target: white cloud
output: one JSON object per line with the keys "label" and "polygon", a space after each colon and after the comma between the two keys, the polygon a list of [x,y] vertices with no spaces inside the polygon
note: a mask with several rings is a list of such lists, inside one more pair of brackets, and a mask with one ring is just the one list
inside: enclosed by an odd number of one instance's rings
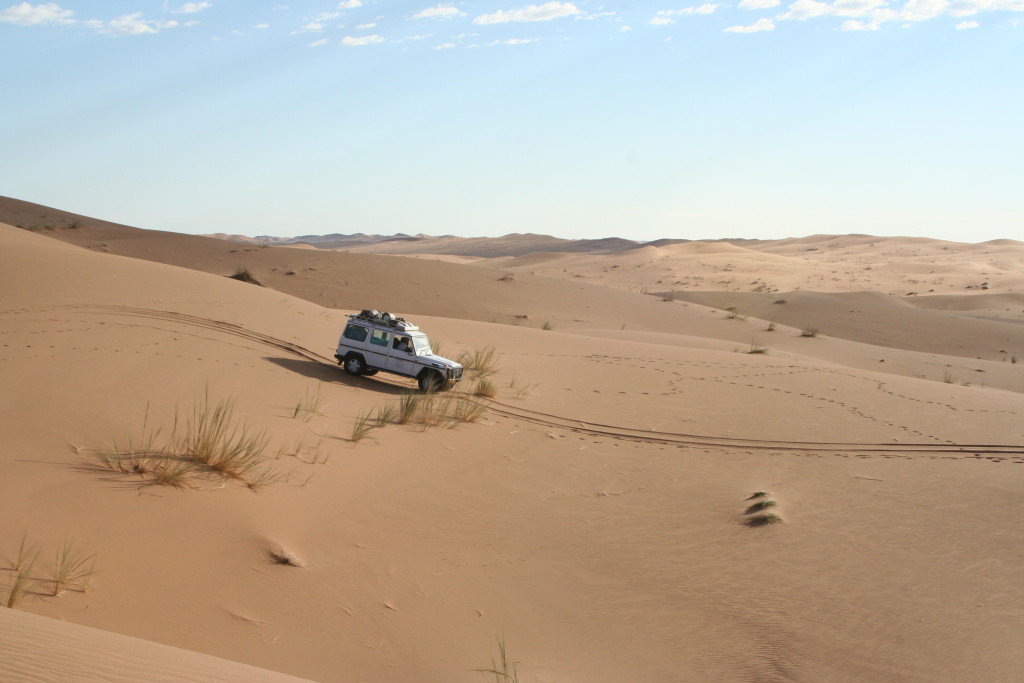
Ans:
{"label": "white cloud", "polygon": [[980,24],[976,21],[962,21],[964,22],[957,23],[955,27],[957,31],[962,30],[979,28]]}
{"label": "white cloud", "polygon": [[0,11],[0,23],[11,23],[24,26],[46,24],[69,24],[74,23],[72,10],[63,9],[55,3],[45,3],[34,6],[27,2],[23,2]]}
{"label": "white cloud", "polygon": [[778,16],[779,19],[791,19],[804,20],[828,14],[831,6],[827,3],[814,0],[797,0],[789,6],[786,12]]}
{"label": "white cloud", "polygon": [[878,30],[881,24],[877,21],[865,22],[858,20],[847,20],[842,24],[841,29],[843,31],[859,31]]}
{"label": "white cloud", "polygon": [[354,9],[362,6],[362,2],[359,0],[345,0],[339,3],[338,7],[342,9]]}
{"label": "white cloud", "polygon": [[363,30],[367,30],[376,27],[377,24],[374,22],[370,22],[372,23],[366,23],[357,25],[357,29]]}
{"label": "white cloud", "polygon": [[765,9],[775,7],[781,4],[781,0],[741,0],[738,6],[741,9],[753,10],[760,9]]}
{"label": "white cloud", "polygon": [[427,8],[417,13],[410,18],[414,19],[435,18],[447,19],[465,15],[465,13],[453,6],[449,5],[438,5],[435,7]]}
{"label": "white cloud", "polygon": [[253,27],[253,28],[262,30],[263,29],[267,29],[271,26],[270,25],[266,23],[261,23],[263,24],[258,24]]}
{"label": "white cloud", "polygon": [[472,21],[476,24],[493,24],[515,22],[523,22],[546,21],[569,16],[579,15],[583,13],[571,2],[555,2],[546,2],[541,5],[530,5],[524,8],[506,11],[500,10],[491,14],[480,15]]}
{"label": "white cloud", "polygon": [[627,32],[632,30],[630,25],[624,25],[620,28],[620,32]]}
{"label": "white cloud", "polygon": [[724,29],[725,32],[745,33],[749,33],[767,31],[773,31],[775,27],[772,19],[762,18],[752,25],[742,26],[734,26]]}
{"label": "white cloud", "polygon": [[666,25],[674,23],[673,17],[678,16],[706,15],[714,13],[720,5],[713,3],[706,3],[701,5],[674,10],[661,10],[657,11],[655,16],[650,20],[650,24],[655,25]]}
{"label": "white cloud", "polygon": [[178,27],[179,23],[173,20],[149,20],[141,19],[142,13],[136,12],[129,14],[124,14],[106,23],[106,30],[113,33],[123,35],[132,35],[155,34],[162,30]]}
{"label": "white cloud", "polygon": [[321,22],[310,22],[301,27],[301,31],[312,32],[322,32],[324,28],[324,24]]}
{"label": "white cloud", "polygon": [[328,44],[330,39],[324,38],[308,43],[308,47],[320,47]]}
{"label": "white cloud", "polygon": [[183,6],[176,10],[173,10],[173,13],[180,14],[191,14],[200,12],[213,6],[211,2],[202,1],[204,2],[186,2]]}
{"label": "white cloud", "polygon": [[437,46],[432,49],[439,50],[452,49],[456,47],[455,43],[448,42]]}
{"label": "white cloud", "polygon": [[346,36],[341,39],[341,43],[346,46],[363,46],[373,44],[387,42],[381,36],[374,34],[373,35],[356,37],[350,36]]}
{"label": "white cloud", "polygon": [[501,41],[495,41],[489,44],[492,45],[508,45],[512,46],[528,44],[538,42],[539,38],[531,38],[525,39],[514,38]]}

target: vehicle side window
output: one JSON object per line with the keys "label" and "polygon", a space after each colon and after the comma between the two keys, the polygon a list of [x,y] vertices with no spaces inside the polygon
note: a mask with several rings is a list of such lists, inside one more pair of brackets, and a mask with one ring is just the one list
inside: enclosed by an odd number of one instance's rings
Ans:
{"label": "vehicle side window", "polygon": [[387,347],[389,333],[384,331],[378,330],[373,330],[372,335],[370,341],[373,344]]}
{"label": "vehicle side window", "polygon": [[368,329],[358,325],[350,323],[346,328],[343,335],[347,339],[360,342],[364,342],[367,337]]}

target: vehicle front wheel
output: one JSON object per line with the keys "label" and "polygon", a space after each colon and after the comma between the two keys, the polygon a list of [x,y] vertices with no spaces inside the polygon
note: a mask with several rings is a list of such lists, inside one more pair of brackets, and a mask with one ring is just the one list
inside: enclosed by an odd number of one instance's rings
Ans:
{"label": "vehicle front wheel", "polygon": [[418,386],[421,392],[426,393],[434,393],[443,390],[444,383],[444,379],[437,371],[431,371],[421,374],[418,378]]}
{"label": "vehicle front wheel", "polygon": [[352,355],[345,358],[344,367],[345,372],[351,375],[356,375],[356,376],[364,374],[366,367],[364,361],[360,356]]}

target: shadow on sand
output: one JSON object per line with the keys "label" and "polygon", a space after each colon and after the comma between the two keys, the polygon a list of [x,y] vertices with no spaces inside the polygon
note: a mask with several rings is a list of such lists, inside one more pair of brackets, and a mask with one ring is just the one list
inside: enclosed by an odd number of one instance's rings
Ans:
{"label": "shadow on sand", "polygon": [[399,379],[393,376],[384,380],[386,374],[382,373],[372,377],[359,377],[346,374],[339,366],[322,363],[310,360],[286,357],[265,357],[266,360],[280,367],[297,373],[309,378],[324,382],[341,383],[351,386],[372,390],[385,394],[400,395],[411,388],[394,382]]}

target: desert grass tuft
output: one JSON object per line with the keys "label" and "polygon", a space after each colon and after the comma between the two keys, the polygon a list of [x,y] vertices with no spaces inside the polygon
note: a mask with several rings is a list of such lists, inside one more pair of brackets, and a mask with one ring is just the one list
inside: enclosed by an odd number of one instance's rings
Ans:
{"label": "desert grass tuft", "polygon": [[252,274],[246,267],[238,266],[235,273],[233,275],[227,276],[228,278],[260,286],[263,286]]}
{"label": "desert grass tuft", "polygon": [[95,574],[94,555],[85,555],[75,550],[71,541],[66,541],[57,554],[54,572],[52,596],[58,596],[68,589],[76,589],[84,593],[88,588],[91,577]]}
{"label": "desert grass tuft", "polygon": [[747,508],[746,513],[748,514],[756,512],[775,507],[777,506],[777,502],[770,499],[762,499],[752,504]]}
{"label": "desert grass tuft", "polygon": [[224,399],[211,406],[207,392],[202,399],[194,404],[192,413],[186,416],[184,423],[184,433],[180,440],[178,447],[183,455],[228,478],[244,479],[245,475],[261,463],[269,438],[263,430],[253,430],[244,423],[238,425],[234,421],[234,399]]}
{"label": "desert grass tuft", "polygon": [[411,392],[405,392],[400,396],[398,419],[399,424],[406,425],[413,423],[417,418],[419,412],[424,398],[423,394]]}
{"label": "desert grass tuft", "polygon": [[153,484],[183,488],[190,486],[191,479],[196,473],[196,464],[188,459],[167,457],[155,465],[147,472]]}
{"label": "desert grass tuft", "polygon": [[769,492],[763,491],[756,491],[749,496],[748,499],[749,500],[766,497],[771,494]]}
{"label": "desert grass tuft", "polygon": [[481,404],[468,398],[462,398],[454,401],[450,411],[450,416],[452,420],[452,426],[458,422],[475,423],[479,421],[486,411],[485,407]]}
{"label": "desert grass tuft", "polygon": [[294,408],[292,418],[296,420],[300,418],[307,423],[313,416],[322,415],[320,409],[324,401],[324,397],[321,393],[320,383],[318,383],[313,391],[307,390],[302,400],[299,401]]}
{"label": "desert grass tuft", "polygon": [[497,394],[497,389],[494,383],[486,377],[479,380],[475,388],[474,395],[487,398],[494,398]]}
{"label": "desert grass tuft", "polygon": [[15,608],[22,599],[29,593],[33,591],[38,583],[38,580],[32,578],[32,574],[38,554],[36,553],[31,553],[22,558],[21,567],[16,572],[14,580],[10,588],[6,599],[4,603],[7,608]]}
{"label": "desert grass tuft", "polygon": [[776,323],[773,321],[769,321],[765,331],[772,332],[776,330]]}
{"label": "desert grass tuft", "polygon": [[945,383],[950,384],[957,382],[956,378],[950,370],[944,371],[943,380]]}
{"label": "desert grass tuft", "polygon": [[483,347],[485,348],[461,352],[456,360],[463,366],[466,372],[478,377],[486,377],[495,373],[498,369],[498,355],[496,349],[492,346]]}
{"label": "desert grass tuft", "polygon": [[515,399],[522,399],[528,397],[536,387],[536,385],[526,382],[522,382],[517,378],[513,378],[510,382],[509,388],[510,388]]}
{"label": "desert grass tuft", "polygon": [[489,679],[492,675],[494,683],[518,683],[519,681],[516,662],[509,661],[505,643],[503,639],[499,639],[498,643],[499,653],[496,659],[492,657],[490,668],[480,669],[475,669],[476,672],[486,674]]}
{"label": "desert grass tuft", "polygon": [[768,352],[768,348],[764,346],[757,344],[752,341],[749,350],[746,352],[749,354],[765,354]]}
{"label": "desert grass tuft", "polygon": [[773,513],[763,513],[747,518],[745,523],[749,526],[756,527],[771,525],[781,523],[785,520]]}
{"label": "desert grass tuft", "polygon": [[454,399],[452,394],[446,393],[444,394],[428,394],[424,396],[418,417],[417,422],[424,430],[434,427],[446,426],[452,421],[451,412],[452,403]]}
{"label": "desert grass tuft", "polygon": [[245,484],[251,490],[258,491],[274,484],[288,481],[290,474],[286,473],[282,473],[272,466],[266,466],[252,471],[244,478]]}
{"label": "desert grass tuft", "polygon": [[353,425],[349,440],[353,443],[358,443],[370,437],[370,433],[377,428],[373,421],[372,412],[368,411],[357,415]]}
{"label": "desert grass tuft", "polygon": [[398,407],[393,403],[386,402],[376,408],[374,419],[374,426],[378,428],[382,428],[395,421],[398,414]]}
{"label": "desert grass tuft", "polygon": [[541,329],[545,331],[549,331],[554,329],[552,324],[549,321],[545,321],[542,325]]}
{"label": "desert grass tuft", "polygon": [[810,326],[804,327],[801,331],[800,336],[803,337],[813,338],[818,336],[819,330],[817,327]]}

